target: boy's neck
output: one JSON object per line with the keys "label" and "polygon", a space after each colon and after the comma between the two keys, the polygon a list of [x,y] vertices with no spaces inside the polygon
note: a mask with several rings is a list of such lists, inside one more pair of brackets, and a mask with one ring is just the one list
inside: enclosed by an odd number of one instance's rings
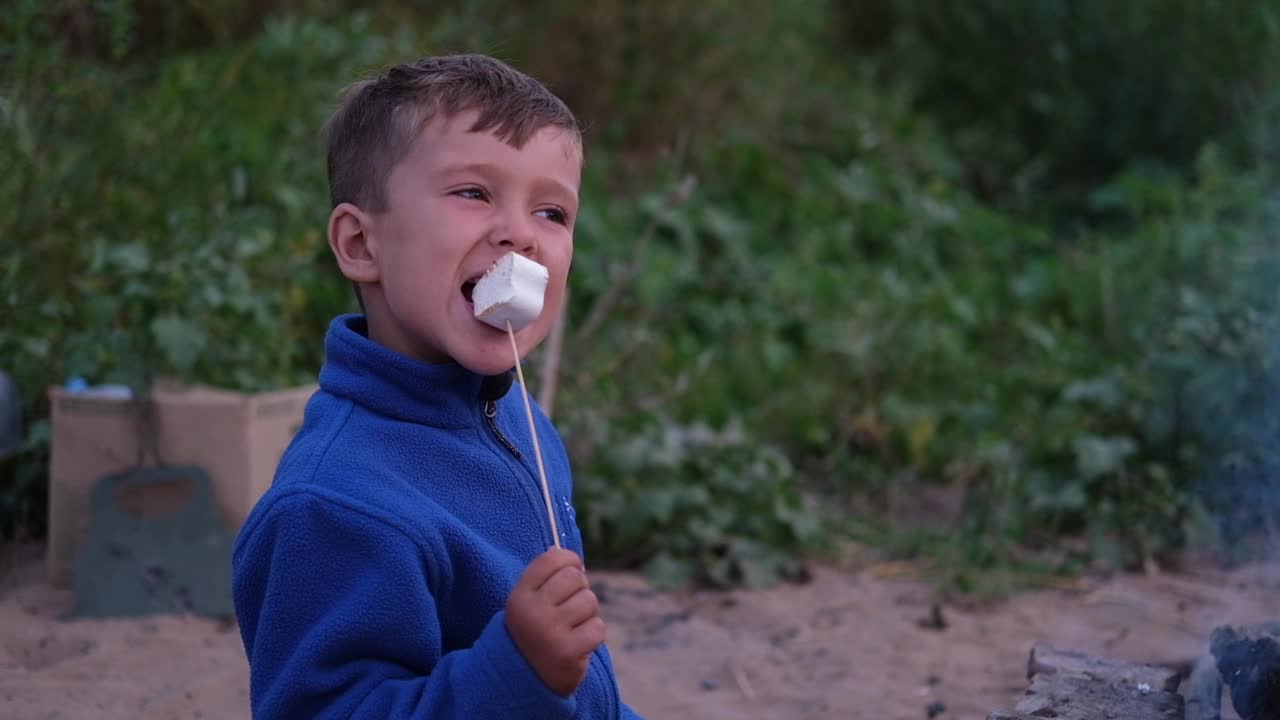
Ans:
{"label": "boy's neck", "polygon": [[505,396],[513,383],[513,371],[510,370],[498,375],[486,376],[482,383],[480,391],[480,399],[484,401],[495,401]]}

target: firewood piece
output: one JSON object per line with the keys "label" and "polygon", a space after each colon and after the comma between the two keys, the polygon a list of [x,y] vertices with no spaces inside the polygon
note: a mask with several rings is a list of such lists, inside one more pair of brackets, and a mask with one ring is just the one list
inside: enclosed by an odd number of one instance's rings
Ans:
{"label": "firewood piece", "polygon": [[1158,666],[1132,663],[1091,656],[1080,652],[1059,650],[1044,644],[1037,644],[1032,649],[1028,664],[1028,679],[1041,675],[1073,676],[1087,679],[1100,678],[1137,687],[1144,684],[1152,691],[1176,691],[1182,679],[1174,669]]}
{"label": "firewood piece", "polygon": [[1144,690],[1124,680],[1106,679],[1088,679],[1071,676],[1046,677],[1037,675],[1024,697],[1015,705],[1015,710],[1037,717],[1064,720],[1097,720],[1101,718],[1112,718],[1130,720],[1184,720],[1184,699],[1175,692],[1160,690]]}
{"label": "firewood piece", "polygon": [[1063,651],[1038,643],[1033,649],[1028,660],[1029,686],[1012,711],[990,715],[988,720],[1025,720],[1045,718],[1060,720],[1183,720],[1184,700],[1177,690],[1180,674],[1172,669],[1095,657],[1076,652]]}

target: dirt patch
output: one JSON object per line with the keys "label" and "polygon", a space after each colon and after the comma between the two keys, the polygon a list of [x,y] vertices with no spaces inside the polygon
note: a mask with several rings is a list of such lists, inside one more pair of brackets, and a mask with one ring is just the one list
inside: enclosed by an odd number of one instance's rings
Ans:
{"label": "dirt patch", "polygon": [[[874,565],[857,569],[817,568],[811,583],[759,591],[672,594],[655,592],[637,575],[593,573],[610,625],[610,641],[625,699],[649,718],[749,719],[874,717],[891,719],[985,718],[991,710],[1010,707],[1025,686],[1026,654],[1036,641],[1140,663],[1186,661],[1206,651],[1209,631],[1223,622],[1247,623],[1280,618],[1280,566],[1259,566],[1227,572],[1210,568],[1153,576],[1124,576],[1064,589],[1031,593],[980,609],[940,604],[924,582],[901,566]],[[71,596],[43,582],[39,546],[5,547],[0,584],[0,717],[16,720],[94,719],[247,718],[247,668],[235,625],[192,617],[162,616],[138,620],[67,620]]]}

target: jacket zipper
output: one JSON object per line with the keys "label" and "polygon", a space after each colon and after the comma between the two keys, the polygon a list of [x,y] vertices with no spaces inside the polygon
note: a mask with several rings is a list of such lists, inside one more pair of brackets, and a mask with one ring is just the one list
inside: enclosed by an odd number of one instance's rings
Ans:
{"label": "jacket zipper", "polygon": [[[495,401],[483,401],[483,414],[490,431],[511,454],[518,460],[522,460],[523,456],[521,452],[501,431],[496,421],[497,407]],[[610,717],[616,719],[618,703],[616,686],[609,679],[609,673],[605,671],[604,661],[593,652],[592,661],[600,665],[600,670],[606,679],[604,683],[606,693],[609,697]]]}
{"label": "jacket zipper", "polygon": [[514,457],[519,460],[523,458],[522,454],[518,448],[502,433],[496,422],[497,407],[495,401],[485,401],[483,405],[483,413],[490,430],[495,436]]}
{"label": "jacket zipper", "polygon": [[[490,431],[518,462],[521,467],[528,471],[523,462],[523,452],[503,434],[496,421],[497,409],[496,402],[487,400],[483,404],[483,413]],[[542,499],[538,478],[530,472],[537,497],[538,506],[541,507]],[[552,534],[548,525],[546,528],[548,535]],[[557,523],[563,521],[557,514]]]}

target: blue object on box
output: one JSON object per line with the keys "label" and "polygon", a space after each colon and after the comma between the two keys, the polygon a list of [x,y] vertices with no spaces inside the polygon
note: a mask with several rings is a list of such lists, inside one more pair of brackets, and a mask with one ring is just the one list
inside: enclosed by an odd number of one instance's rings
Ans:
{"label": "blue object on box", "polygon": [[64,388],[73,393],[90,395],[97,397],[120,399],[128,399],[132,397],[132,389],[126,385],[120,384],[91,385],[85,378],[78,376],[73,376],[67,380]]}

